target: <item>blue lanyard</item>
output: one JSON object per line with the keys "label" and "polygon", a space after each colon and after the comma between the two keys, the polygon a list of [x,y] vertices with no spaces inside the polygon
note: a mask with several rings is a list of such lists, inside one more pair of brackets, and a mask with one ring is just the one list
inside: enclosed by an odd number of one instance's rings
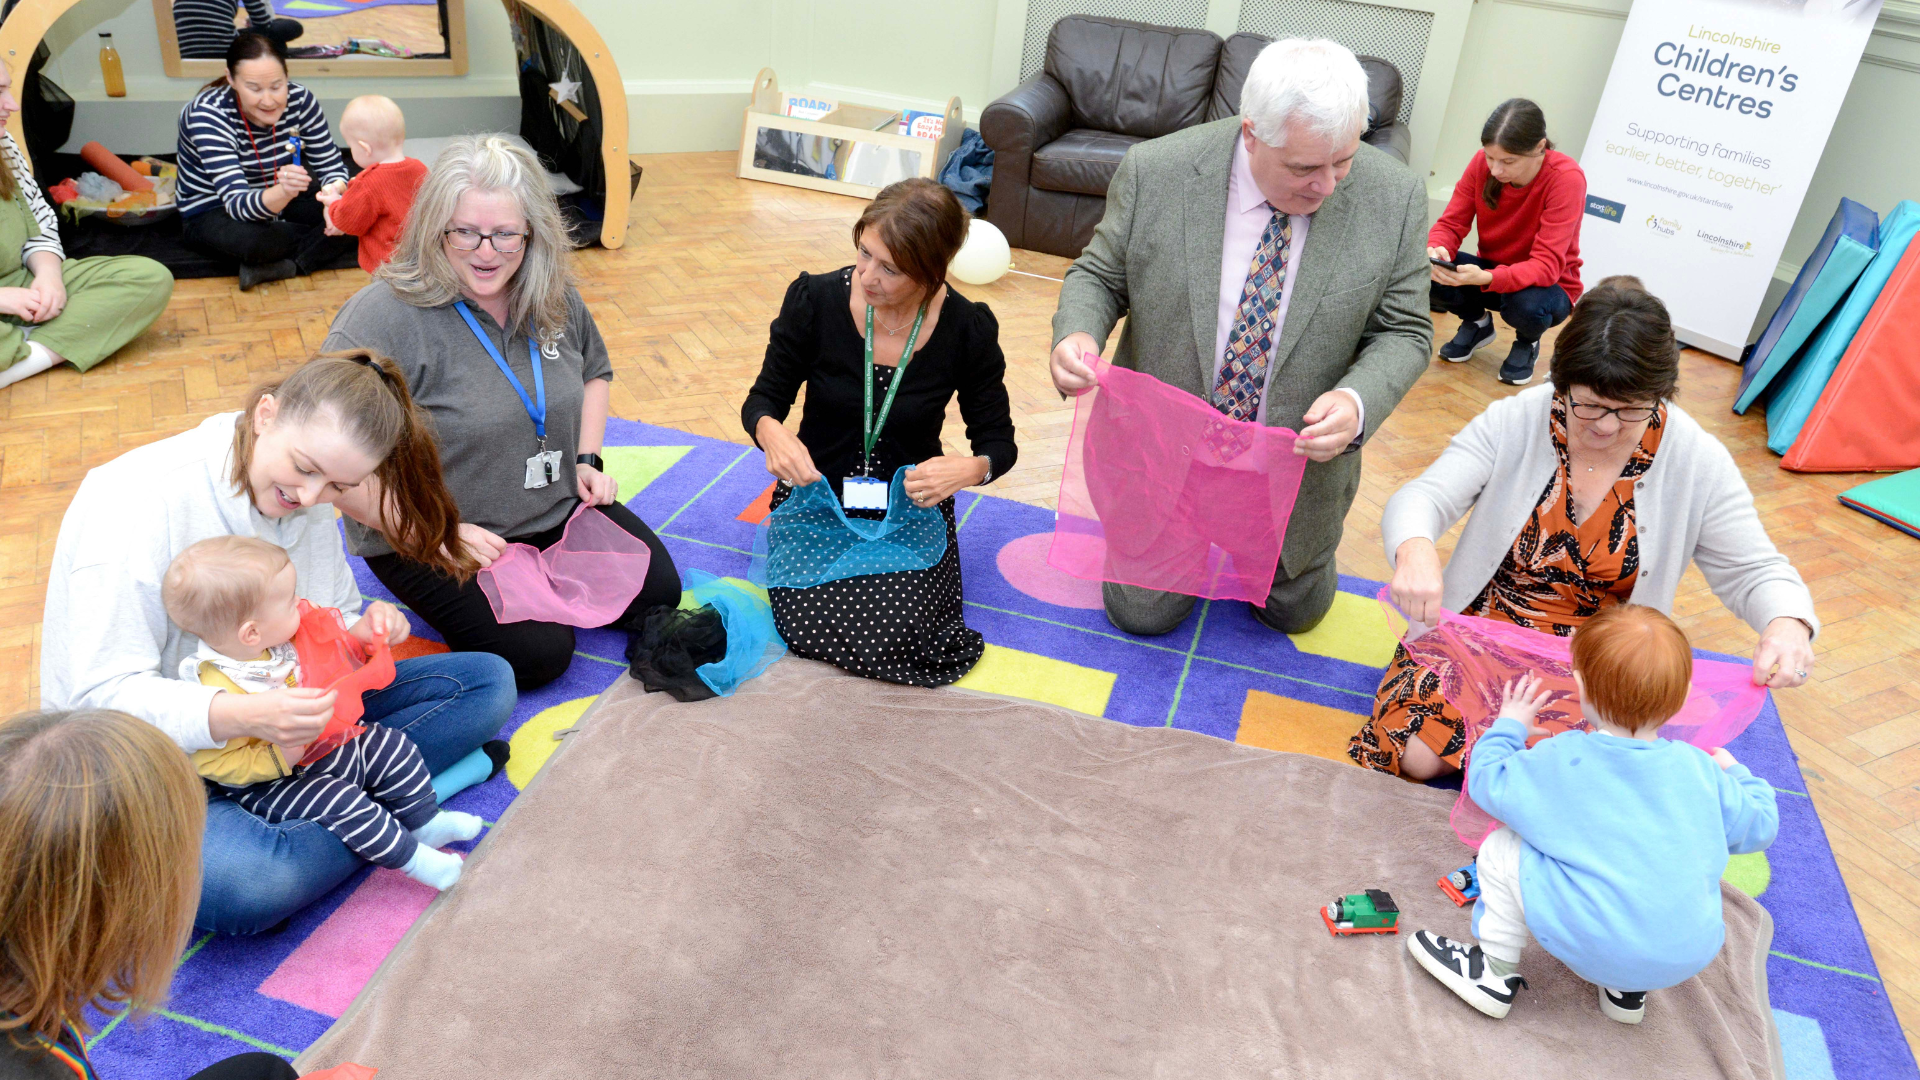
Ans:
{"label": "blue lanyard", "polygon": [[498,368],[505,376],[522,401],[544,449],[546,405],[543,372],[539,350],[530,334],[528,340],[530,362],[534,378],[536,398],[530,398],[522,384],[464,302],[456,300],[454,306]]}

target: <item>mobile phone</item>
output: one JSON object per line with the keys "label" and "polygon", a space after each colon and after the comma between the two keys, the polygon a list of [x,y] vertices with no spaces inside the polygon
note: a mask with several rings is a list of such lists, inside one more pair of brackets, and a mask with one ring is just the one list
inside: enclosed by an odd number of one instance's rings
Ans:
{"label": "mobile phone", "polygon": [[1457,264],[1453,261],[1439,259],[1430,256],[1430,263],[1437,266],[1453,271],[1458,269]]}

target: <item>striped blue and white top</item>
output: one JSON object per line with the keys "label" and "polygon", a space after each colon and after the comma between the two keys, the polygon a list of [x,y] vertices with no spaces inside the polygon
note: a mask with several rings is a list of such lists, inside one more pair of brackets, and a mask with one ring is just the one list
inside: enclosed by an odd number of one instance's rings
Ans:
{"label": "striped blue and white top", "polygon": [[287,108],[271,130],[244,120],[232,89],[224,85],[203,89],[182,109],[178,138],[178,203],[182,217],[191,217],[218,207],[237,221],[268,221],[277,217],[267,209],[262,197],[281,166],[294,163],[288,135],[297,135],[302,145],[302,165],[313,178],[312,191],[348,174],[329,132],[326,118],[313,94],[301,85],[289,83]]}
{"label": "striped blue and white top", "polygon": [[240,5],[234,0],[176,0],[172,8],[180,57],[222,59],[236,35],[236,10],[243,6],[251,28],[263,28],[273,20],[274,14],[268,0],[246,0]]}
{"label": "striped blue and white top", "polygon": [[27,257],[42,251],[49,252],[64,260],[65,254],[60,238],[59,224],[55,211],[47,201],[11,134],[0,130],[0,151],[4,156],[22,198],[26,203],[37,223],[40,235],[26,240],[21,251],[23,265]]}

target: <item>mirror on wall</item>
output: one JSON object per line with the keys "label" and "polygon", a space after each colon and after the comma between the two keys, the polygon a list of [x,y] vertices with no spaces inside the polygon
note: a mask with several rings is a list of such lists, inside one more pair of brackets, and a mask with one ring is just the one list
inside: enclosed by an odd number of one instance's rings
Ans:
{"label": "mirror on wall", "polygon": [[462,0],[154,0],[165,68],[169,76],[217,75],[224,70],[223,59],[235,33],[249,27],[264,30],[287,44],[293,76],[324,74],[431,75],[466,74],[464,10]]}

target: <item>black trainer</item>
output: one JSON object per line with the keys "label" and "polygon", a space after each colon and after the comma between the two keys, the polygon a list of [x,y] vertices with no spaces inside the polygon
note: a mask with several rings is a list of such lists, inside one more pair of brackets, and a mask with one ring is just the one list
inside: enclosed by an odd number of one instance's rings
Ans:
{"label": "black trainer", "polygon": [[1646,992],[1621,992],[1600,986],[1599,991],[1600,1010],[1610,1019],[1625,1024],[1640,1024],[1645,1016]]}
{"label": "black trainer", "polygon": [[1516,341],[1498,373],[1498,381],[1508,385],[1524,386],[1532,380],[1539,352],[1539,341],[1530,342]]}
{"label": "black trainer", "polygon": [[1476,321],[1463,323],[1452,340],[1440,348],[1439,353],[1441,358],[1453,363],[1465,362],[1479,349],[1492,341],[1496,335],[1491,316],[1485,313]]}
{"label": "black trainer", "polygon": [[1493,1018],[1503,1018],[1508,1014],[1519,989],[1527,986],[1526,980],[1517,973],[1501,976],[1492,971],[1479,945],[1468,946],[1422,929],[1407,939],[1408,950],[1423,967],[1474,1008]]}

